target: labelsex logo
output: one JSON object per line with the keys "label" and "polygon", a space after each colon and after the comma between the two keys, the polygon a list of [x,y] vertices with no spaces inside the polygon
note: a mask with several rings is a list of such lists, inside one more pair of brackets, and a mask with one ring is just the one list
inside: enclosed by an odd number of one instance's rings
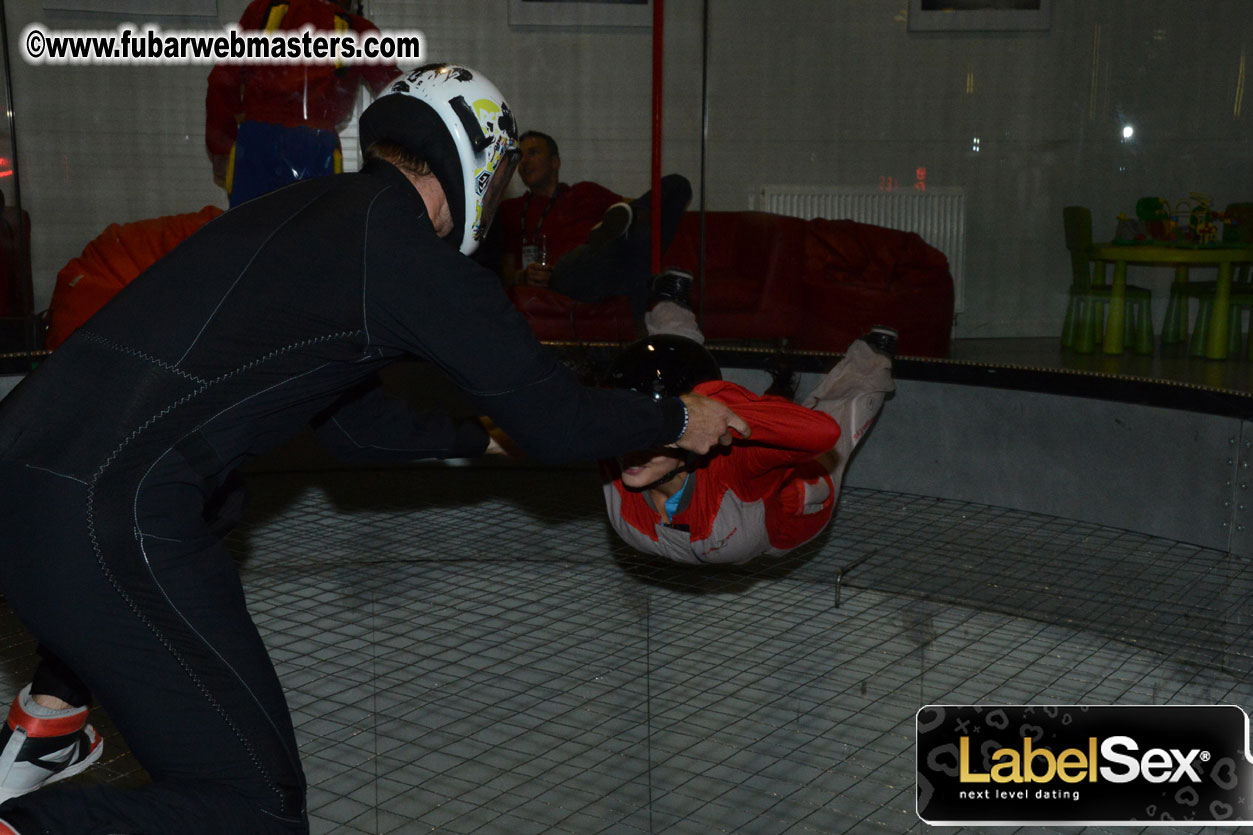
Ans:
{"label": "labelsex logo", "polygon": [[[1115,783],[1128,783],[1142,778],[1151,783],[1175,783],[1185,779],[1196,784],[1202,780],[1192,764],[1196,761],[1207,762],[1210,758],[1209,752],[1194,748],[1186,752],[1173,748],[1150,748],[1140,753],[1140,745],[1130,736],[1110,736],[1098,744],[1097,736],[1089,737],[1087,749],[1067,748],[1056,754],[1045,748],[1034,748],[1030,738],[1022,739],[1022,751],[1003,747],[990,755],[995,764],[988,773],[973,771],[970,765],[969,737],[960,737],[960,779],[962,783],[1046,783],[1056,779],[1068,783],[1097,782],[1099,778]],[[1109,761],[1113,765],[1101,765],[1102,761]]]}

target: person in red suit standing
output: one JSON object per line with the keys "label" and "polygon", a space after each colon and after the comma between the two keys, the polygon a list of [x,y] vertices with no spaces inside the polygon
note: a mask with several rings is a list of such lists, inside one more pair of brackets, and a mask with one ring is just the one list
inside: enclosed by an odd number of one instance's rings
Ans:
{"label": "person in red suit standing", "polygon": [[[340,172],[343,164],[337,128],[350,119],[361,82],[377,94],[400,72],[396,66],[377,64],[218,64],[209,74],[206,101],[206,143],[216,183],[226,189],[232,207],[294,181]],[[351,12],[347,0],[252,0],[240,18],[239,29],[247,31],[296,31],[307,25],[320,32],[365,32],[378,29],[370,20]]]}

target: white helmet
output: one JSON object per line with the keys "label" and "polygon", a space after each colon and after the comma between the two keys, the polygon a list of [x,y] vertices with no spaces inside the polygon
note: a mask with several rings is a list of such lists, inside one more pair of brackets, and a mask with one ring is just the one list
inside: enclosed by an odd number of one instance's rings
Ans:
{"label": "white helmet", "polygon": [[466,256],[473,253],[486,233],[518,161],[518,133],[510,109],[497,88],[477,71],[450,64],[429,64],[403,74],[363,112],[360,121],[360,139],[363,151],[380,139],[393,142],[429,164],[445,192],[455,226],[448,239]]}

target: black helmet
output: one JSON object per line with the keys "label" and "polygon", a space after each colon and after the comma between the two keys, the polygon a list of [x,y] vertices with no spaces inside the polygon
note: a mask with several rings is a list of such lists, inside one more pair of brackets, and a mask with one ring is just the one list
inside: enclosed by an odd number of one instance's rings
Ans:
{"label": "black helmet", "polygon": [[709,351],[700,344],[688,338],[674,335],[657,335],[640,340],[626,347],[612,363],[609,373],[609,385],[616,388],[625,388],[652,395],[657,400],[690,392],[700,382],[723,379],[718,364]]}

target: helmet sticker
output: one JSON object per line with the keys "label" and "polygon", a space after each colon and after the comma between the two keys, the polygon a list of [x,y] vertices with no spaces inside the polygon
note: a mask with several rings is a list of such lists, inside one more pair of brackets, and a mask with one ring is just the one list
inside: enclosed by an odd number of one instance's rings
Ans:
{"label": "helmet sticker", "polygon": [[502,101],[501,104],[501,114],[499,118],[499,125],[501,132],[515,142],[518,134],[517,127],[508,104]]}
{"label": "helmet sticker", "polygon": [[426,84],[433,84],[451,81],[460,82],[470,82],[474,80],[474,72],[464,67],[442,64],[431,64],[413,69],[405,78],[420,87]]}
{"label": "helmet sticker", "polygon": [[497,115],[501,113],[501,108],[500,104],[489,99],[482,98],[474,101],[473,106],[476,115],[480,121],[485,123],[485,126],[490,127],[490,121],[485,121],[493,115]]}

